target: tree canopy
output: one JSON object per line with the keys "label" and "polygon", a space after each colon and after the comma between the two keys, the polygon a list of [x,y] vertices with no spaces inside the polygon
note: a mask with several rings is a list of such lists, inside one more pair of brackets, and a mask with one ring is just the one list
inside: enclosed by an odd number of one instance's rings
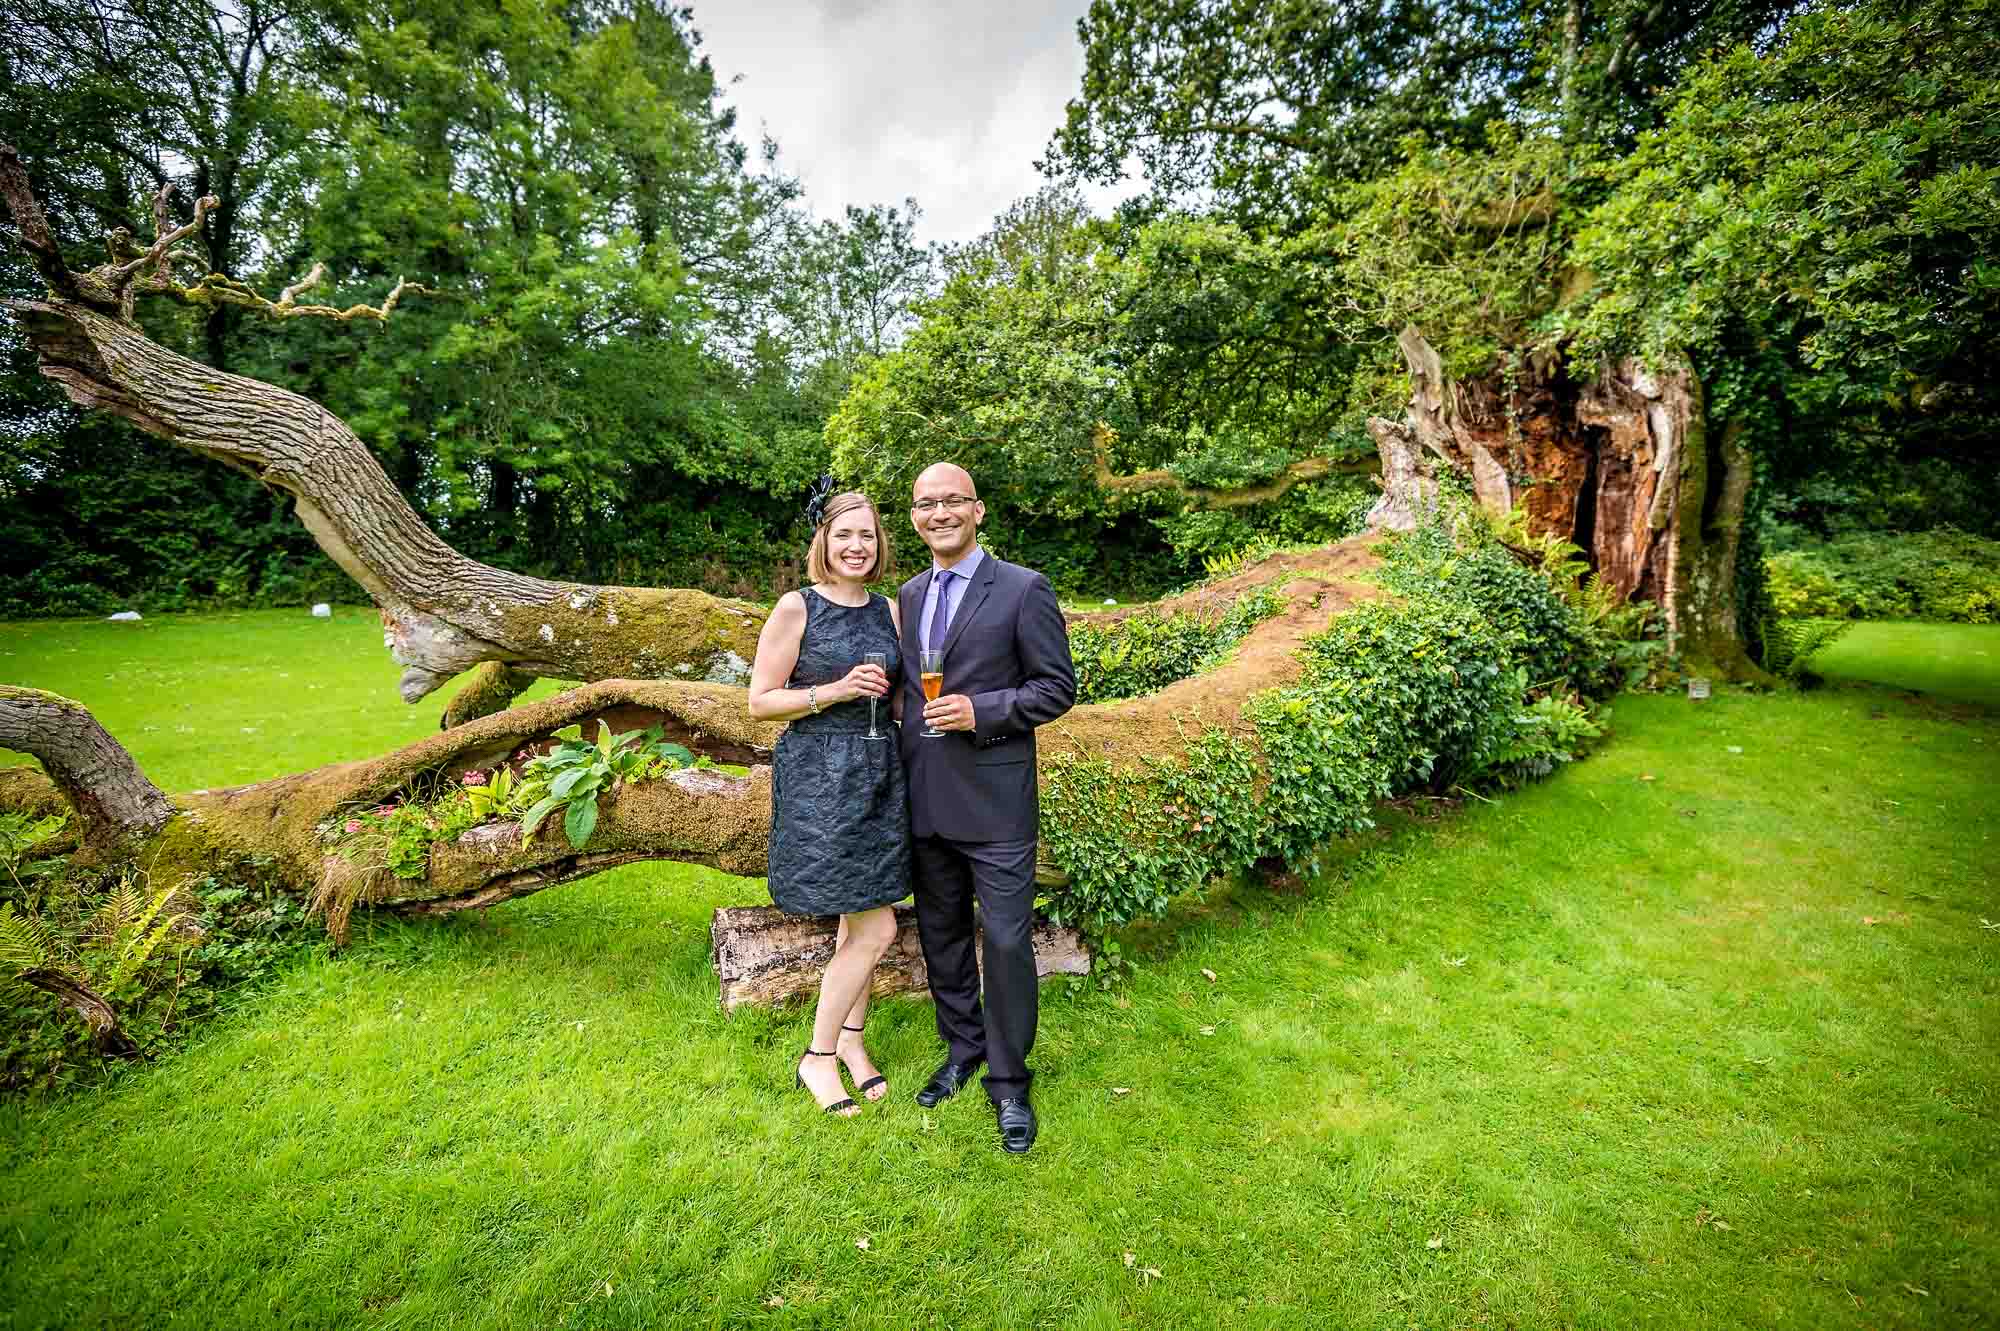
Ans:
{"label": "tree canopy", "polygon": [[[657,2],[449,6],[432,0],[217,7],[202,1],[57,0],[50,6],[8,0],[12,33],[0,98],[5,133],[48,182],[51,221],[81,268],[112,228],[143,233],[153,192],[173,181],[182,221],[193,196],[217,195],[199,234],[208,270],[274,294],[324,261],[322,290],[374,300],[404,277],[439,294],[402,305],[395,320],[366,331],[242,321],[230,304],[146,313],[151,334],[212,364],[296,389],[351,421],[425,519],[460,547],[534,573],[760,589],[794,552],[796,495],[825,464],[821,424],[864,359],[894,345],[908,301],[929,287],[933,254],[914,239],[915,201],[815,223],[770,143],[746,145],[685,8]],[[108,609],[137,592],[153,605],[339,592],[339,575],[282,527],[265,495],[61,406],[13,342],[4,412],[24,438],[0,472],[9,496],[6,612]],[[143,510],[169,492],[189,502],[173,526],[203,548],[188,561],[175,533],[151,531]],[[10,251],[3,279],[17,295],[39,290],[34,274]]]}

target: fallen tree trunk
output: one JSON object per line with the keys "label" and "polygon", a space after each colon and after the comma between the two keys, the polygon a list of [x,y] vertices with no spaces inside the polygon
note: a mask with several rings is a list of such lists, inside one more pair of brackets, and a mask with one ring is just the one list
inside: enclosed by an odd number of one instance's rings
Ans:
{"label": "fallen tree trunk", "polygon": [[135,326],[75,304],[18,300],[9,305],[39,356],[41,370],[81,406],[102,408],[176,444],[250,474],[293,497],[299,518],[325,552],[365,590],[383,612],[392,657],[405,667],[399,686],[405,701],[416,701],[467,669],[489,661],[502,662],[519,675],[572,679],[671,678],[742,683],[766,612],[759,607],[693,590],[592,586],[529,577],[463,557],[437,537],[402,497],[375,458],[344,423],[310,400],[262,382],[214,370],[162,348]]}
{"label": "fallen tree trunk", "polygon": [[[432,915],[482,908],[629,863],[660,859],[702,864],[747,877],[763,876],[769,835],[769,754],[783,727],[749,718],[744,690],[725,685],[610,679],[468,722],[382,756],[236,787],[193,791],[167,802],[171,817],[129,843],[129,855],[158,890],[247,857],[269,858],[284,882],[322,911],[335,938],[344,938],[355,908]],[[1039,753],[1044,765],[1066,754],[1130,763],[1176,755],[1191,734],[1213,725],[1247,736],[1246,704],[1254,694],[1297,677],[1296,648],[1348,606],[1379,593],[1354,579],[1375,565],[1364,538],[1317,550],[1281,554],[1163,604],[1164,609],[1218,617],[1254,586],[1283,580],[1285,607],[1250,630],[1224,665],[1141,698],[1079,707],[1040,733]],[[423,799],[456,785],[466,771],[518,765],[553,746],[552,732],[576,724],[592,734],[600,721],[616,733],[658,726],[664,737],[742,774],[700,767],[621,787],[600,799],[598,823],[583,848],[573,848],[553,826],[525,844],[518,819],[491,820],[433,848],[420,877],[397,876],[379,854],[359,853],[341,832],[357,811]],[[0,783],[0,806],[47,809],[54,791],[49,781],[16,775]],[[58,698],[51,720],[88,715],[80,706]],[[1075,617],[1083,620],[1117,619],[1130,609]]]}
{"label": "fallen tree trunk", "polygon": [[[816,993],[822,970],[834,951],[837,917],[792,917],[770,906],[718,909],[711,925],[712,954],[720,982],[720,1002],[725,1013],[749,1004],[770,1005]],[[897,907],[898,936],[874,974],[870,992],[877,996],[929,992],[927,970],[918,937],[914,907]],[[1054,975],[1088,975],[1092,958],[1077,932],[1037,918],[1032,933],[1038,979]],[[975,956],[983,955],[983,943],[975,945]]]}

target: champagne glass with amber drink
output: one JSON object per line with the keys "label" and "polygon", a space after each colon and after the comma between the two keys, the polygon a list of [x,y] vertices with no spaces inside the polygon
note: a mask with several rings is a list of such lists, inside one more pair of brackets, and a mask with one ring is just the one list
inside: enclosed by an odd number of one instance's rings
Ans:
{"label": "champagne glass with amber drink", "polygon": [[[925,650],[920,653],[920,682],[926,702],[935,701],[942,693],[942,673],[944,653],[940,650]],[[928,724],[920,733],[922,737],[933,738],[943,737],[945,733],[936,729],[933,725]]]}

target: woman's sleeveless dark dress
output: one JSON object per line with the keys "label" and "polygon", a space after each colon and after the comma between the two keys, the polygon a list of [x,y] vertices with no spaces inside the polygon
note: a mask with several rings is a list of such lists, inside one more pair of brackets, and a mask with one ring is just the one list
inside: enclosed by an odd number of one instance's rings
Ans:
{"label": "woman's sleeveless dark dress", "polygon": [[[878,729],[888,739],[868,741],[869,703],[865,697],[835,704],[792,721],[777,743],[773,759],[771,830],[767,881],[774,904],[789,914],[826,915],[856,912],[894,903],[910,895],[910,840],[905,778],[888,696],[878,700]],[[871,651],[886,655],[892,696],[900,676],[900,651],[887,599],[875,594],[861,607],[842,606],[805,587],[800,594],[808,613],[796,664],[786,687],[798,689],[840,680]]]}

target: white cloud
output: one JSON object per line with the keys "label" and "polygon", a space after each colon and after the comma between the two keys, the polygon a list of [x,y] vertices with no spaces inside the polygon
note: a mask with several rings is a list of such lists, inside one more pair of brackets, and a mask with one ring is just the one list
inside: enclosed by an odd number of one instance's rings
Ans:
{"label": "white cloud", "polygon": [[[694,21],[749,144],[767,131],[781,146],[780,167],[802,179],[809,207],[820,217],[838,217],[846,205],[896,204],[913,195],[925,211],[919,238],[959,243],[974,238],[1010,203],[1047,183],[1033,167],[1081,84],[1082,52],[1074,31],[1088,0],[947,0],[717,0],[696,2]],[[1088,196],[1102,210],[1128,191],[1092,191]]]}

